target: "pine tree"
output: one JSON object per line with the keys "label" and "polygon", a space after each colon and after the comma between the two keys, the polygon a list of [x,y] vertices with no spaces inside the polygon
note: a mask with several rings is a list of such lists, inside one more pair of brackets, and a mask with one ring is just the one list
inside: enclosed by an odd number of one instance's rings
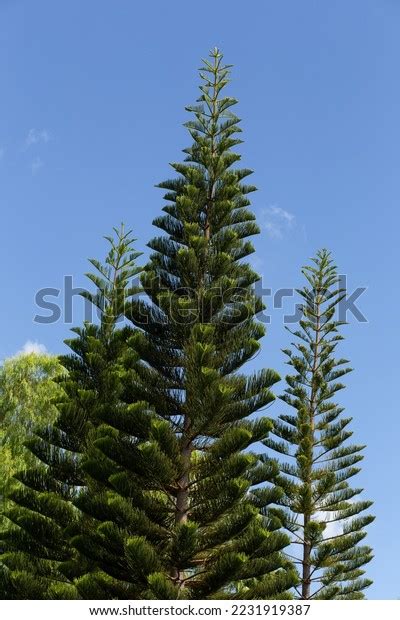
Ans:
{"label": "pine tree", "polygon": [[[141,281],[148,298],[133,300],[126,314],[138,328],[133,343],[140,357],[134,388],[136,399],[150,405],[153,411],[123,411],[107,418],[108,426],[99,427],[95,446],[116,465],[116,471],[109,476],[110,489],[101,497],[81,496],[80,507],[99,519],[111,501],[115,510],[114,517],[90,527],[72,540],[82,553],[87,553],[96,561],[101,572],[88,574],[77,583],[86,598],[100,597],[113,590],[123,596],[143,599],[286,598],[295,576],[281,552],[289,540],[279,529],[279,520],[269,517],[268,506],[279,498],[280,490],[260,486],[271,476],[271,465],[257,450],[271,429],[271,420],[258,414],[274,400],[270,387],[279,379],[274,371],[264,370],[246,377],[239,369],[257,353],[265,328],[254,318],[263,307],[252,286],[260,278],[244,260],[254,249],[248,238],[259,231],[247,197],[255,188],[242,182],[252,171],[235,166],[241,157],[231,149],[239,144],[239,120],[231,110],[237,100],[222,94],[229,81],[229,66],[223,65],[221,52],[214,50],[199,72],[202,80],[198,104],[187,109],[195,118],[185,124],[193,140],[184,162],[171,165],[178,176],[159,185],[166,190],[164,215],[153,221],[165,234],[149,242],[153,252]],[[93,459],[86,464],[90,475],[104,483],[104,475]]]}
{"label": "pine tree", "polygon": [[292,348],[284,351],[294,372],[286,377],[287,388],[281,399],[295,411],[281,415],[275,423],[273,433],[277,439],[267,438],[265,445],[281,454],[280,475],[274,480],[285,492],[280,502],[284,512],[277,511],[293,538],[293,556],[301,570],[298,594],[300,599],[363,599],[363,591],[372,582],[365,578],[363,566],[371,560],[372,554],[370,547],[358,544],[365,538],[364,528],[374,520],[372,516],[363,514],[373,502],[357,499],[363,489],[350,487],[349,480],[361,470],[357,465],[362,459],[363,446],[349,444],[351,418],[342,416],[343,408],[331,399],[345,386],[339,380],[350,371],[347,360],[335,357],[337,346],[342,339],[338,329],[344,323],[336,319],[336,309],[346,293],[339,286],[338,272],[327,250],[318,251],[313,265],[304,267],[302,271],[308,284],[298,292],[302,301],[302,315],[298,329],[292,332],[296,338]]}
{"label": "pine tree", "polygon": [[[0,535],[0,590],[3,598],[12,599],[80,598],[79,592],[74,585],[74,579],[81,574],[94,569],[93,563],[78,555],[71,547],[68,530],[74,530],[83,517],[73,503],[82,494],[87,482],[82,465],[83,455],[92,450],[92,438],[97,426],[102,423],[103,411],[109,413],[119,406],[121,386],[126,378],[125,365],[131,367],[129,340],[133,330],[125,325],[120,327],[118,322],[123,316],[125,303],[139,291],[130,281],[140,272],[135,263],[139,254],[133,251],[131,234],[122,228],[115,231],[115,238],[106,237],[111,247],[104,264],[91,259],[97,274],[86,274],[96,287],[96,294],[83,293],[99,317],[98,323],[87,323],[81,328],[74,328],[75,337],[67,341],[72,353],[61,357],[60,361],[67,372],[60,381],[63,395],[56,403],[59,414],[56,422],[37,429],[34,437],[27,441],[26,445],[37,460],[37,466],[16,476],[20,484],[10,495],[14,505],[6,514],[9,524]],[[101,463],[105,457],[97,454]]]}

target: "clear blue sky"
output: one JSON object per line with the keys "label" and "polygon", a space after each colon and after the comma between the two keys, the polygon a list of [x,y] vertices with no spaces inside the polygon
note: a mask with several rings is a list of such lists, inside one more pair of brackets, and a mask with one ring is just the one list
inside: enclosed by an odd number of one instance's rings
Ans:
{"label": "clear blue sky", "polygon": [[[369,541],[377,555],[368,572],[376,582],[369,592],[369,598],[400,598],[398,515],[400,511],[400,419],[397,394],[399,367],[397,315],[400,299],[397,270],[399,257],[400,51],[400,3],[396,0],[339,0],[335,2],[284,0],[245,3],[229,0],[195,2],[74,0],[0,1],[0,107],[1,305],[0,358],[16,353],[28,341],[40,342],[55,354],[63,350],[69,327],[61,321],[52,325],[34,325],[34,292],[43,287],[62,287],[64,275],[73,274],[76,284],[82,284],[88,256],[104,256],[102,237],[123,220],[134,229],[141,251],[153,233],[151,222],[162,206],[162,194],[153,185],[170,175],[168,162],[181,158],[180,149],[188,145],[188,137],[181,125],[186,118],[184,106],[195,101],[199,60],[216,44],[224,51],[226,61],[235,65],[231,93],[239,99],[238,113],[242,117],[245,143],[242,148],[244,164],[255,170],[254,181],[260,189],[252,203],[263,230],[257,241],[257,266],[272,289],[299,285],[299,268],[319,246],[331,248],[342,273],[348,274],[350,287],[368,286],[359,304],[369,323],[350,322],[342,351],[355,368],[341,397],[353,421],[355,441],[368,444],[363,471],[358,481],[375,503],[376,522],[370,529]],[[288,344],[280,310],[276,310],[257,363],[285,372],[280,349]],[[75,323],[81,321],[81,305],[76,302]]]}

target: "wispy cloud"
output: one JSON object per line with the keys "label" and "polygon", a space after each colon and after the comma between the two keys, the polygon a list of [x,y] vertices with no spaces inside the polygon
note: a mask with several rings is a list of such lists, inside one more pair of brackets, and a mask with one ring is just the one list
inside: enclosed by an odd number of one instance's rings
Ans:
{"label": "wispy cloud", "polygon": [[275,216],[282,219],[290,226],[293,224],[295,217],[294,215],[283,209],[279,207],[275,206],[270,206],[269,209],[270,213]]}
{"label": "wispy cloud", "polygon": [[38,354],[46,354],[47,352],[46,346],[42,344],[34,341],[28,340],[24,345],[21,350],[17,352],[17,356],[23,355]]}
{"label": "wispy cloud", "polygon": [[269,236],[273,238],[280,239],[283,237],[282,227],[279,223],[268,221],[267,220],[264,224],[264,229],[268,232]]}
{"label": "wispy cloud", "polygon": [[328,522],[332,517],[332,513],[328,513],[321,511],[316,513],[313,517],[315,521],[322,522],[326,522],[326,527],[323,534],[324,539],[340,535],[343,533],[343,521],[336,521]]}
{"label": "wispy cloud", "polygon": [[37,174],[42,167],[43,169],[44,163],[41,159],[42,158],[37,157],[31,162],[30,167],[31,171],[33,176]]}
{"label": "wispy cloud", "polygon": [[40,143],[46,143],[50,141],[51,137],[50,132],[46,129],[39,129],[31,128],[28,133],[25,139],[25,148],[27,149],[33,145]]}
{"label": "wispy cloud", "polygon": [[271,238],[282,239],[286,231],[293,227],[295,222],[295,216],[291,213],[277,206],[273,205],[262,211],[263,225],[264,228],[268,233]]}

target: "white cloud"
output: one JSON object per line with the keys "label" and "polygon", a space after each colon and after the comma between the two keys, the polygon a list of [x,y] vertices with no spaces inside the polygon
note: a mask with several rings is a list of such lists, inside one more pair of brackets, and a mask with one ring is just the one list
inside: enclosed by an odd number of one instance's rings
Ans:
{"label": "white cloud", "polygon": [[332,517],[332,513],[328,513],[323,511],[314,514],[313,520],[320,522],[327,522],[326,527],[323,534],[324,539],[332,537],[337,536],[343,533],[343,520],[337,521],[328,522]]}
{"label": "white cloud", "polygon": [[269,206],[269,212],[273,215],[284,220],[290,226],[293,224],[295,217],[294,215],[283,209],[279,207],[275,206],[271,206],[270,208]]}
{"label": "white cloud", "polygon": [[31,162],[30,167],[32,174],[32,175],[36,175],[40,169],[44,166],[44,162],[40,159],[42,158],[37,157]]}
{"label": "white cloud", "polygon": [[34,341],[28,340],[24,345],[21,350],[17,352],[17,356],[21,355],[38,354],[46,354],[47,352],[46,346],[42,344]]}
{"label": "white cloud", "polygon": [[264,223],[264,227],[267,231],[270,237],[280,239],[283,237],[282,229],[282,225],[269,221],[268,221]]}
{"label": "white cloud", "polygon": [[287,230],[293,227],[295,220],[295,216],[291,213],[277,206],[273,205],[262,211],[262,215],[264,219],[263,226],[271,238],[282,239]]}
{"label": "white cloud", "polygon": [[51,139],[51,135],[47,129],[43,129],[39,130],[33,128],[28,131],[25,141],[25,148],[29,148],[29,147],[38,143],[47,143]]}
{"label": "white cloud", "polygon": [[[353,517],[349,517],[345,519],[341,519],[336,521],[328,522],[333,516],[338,514],[336,512],[328,511],[318,511],[313,519],[320,521],[327,522],[327,524],[323,535],[324,539],[336,536],[343,534],[344,528],[347,524],[351,522]],[[360,500],[353,497],[346,500],[349,508],[351,504],[353,504]]]}

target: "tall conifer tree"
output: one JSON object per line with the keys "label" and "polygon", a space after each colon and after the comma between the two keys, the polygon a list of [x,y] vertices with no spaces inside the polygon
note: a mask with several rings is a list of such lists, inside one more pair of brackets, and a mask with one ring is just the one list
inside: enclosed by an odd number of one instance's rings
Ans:
{"label": "tall conifer tree", "polygon": [[294,373],[286,377],[287,388],[282,399],[292,408],[292,412],[280,415],[274,426],[275,440],[271,437],[264,442],[266,446],[281,454],[280,468],[281,473],[275,480],[285,492],[280,502],[285,510],[277,512],[293,536],[293,554],[300,569],[300,584],[297,590],[300,599],[352,599],[363,598],[363,590],[372,583],[364,577],[364,565],[372,559],[371,547],[359,544],[365,537],[364,529],[374,518],[365,512],[373,502],[357,499],[363,489],[350,487],[349,480],[360,471],[358,464],[362,459],[363,446],[348,443],[352,433],[349,429],[352,418],[344,417],[342,407],[332,400],[344,386],[339,380],[350,371],[347,360],[335,357],[337,345],[343,339],[338,330],[343,323],[337,319],[335,312],[346,293],[340,289],[337,271],[328,251],[322,249],[313,260],[313,264],[302,269],[308,284],[299,291],[302,303],[302,317],[297,330],[293,332],[296,339],[292,348],[285,351]]}
{"label": "tall conifer tree", "polygon": [[[126,325],[119,327],[118,320],[123,318],[125,304],[138,290],[131,280],[139,271],[136,265],[138,253],[133,250],[131,234],[122,228],[115,231],[115,237],[106,237],[111,247],[104,264],[96,260],[90,260],[97,273],[87,275],[97,288],[94,294],[86,292],[84,296],[99,319],[74,329],[75,337],[67,341],[72,353],[59,358],[67,372],[60,381],[64,396],[56,402],[59,413],[56,423],[36,430],[36,435],[25,443],[38,460],[37,466],[16,476],[20,484],[11,494],[14,506],[6,512],[9,523],[0,534],[0,590],[3,598],[13,599],[79,598],[80,594],[74,585],[74,579],[81,574],[96,568],[94,564],[72,550],[67,529],[74,531],[83,517],[73,504],[83,492],[87,482],[82,465],[82,455],[96,452],[91,442],[96,429],[102,422],[102,416],[118,408],[123,383],[127,381],[125,369],[133,365],[126,359],[131,357],[128,342],[133,330]],[[105,458],[99,453],[95,454],[106,469]]]}
{"label": "tall conifer tree", "polygon": [[[88,549],[110,581],[91,573],[78,582],[88,597],[99,595],[116,580],[129,596],[160,599],[245,598],[285,598],[295,576],[281,552],[289,540],[279,529],[279,520],[267,516],[270,503],[278,500],[279,490],[260,486],[271,475],[270,465],[258,452],[271,427],[271,421],[258,413],[274,400],[270,388],[279,378],[274,371],[264,370],[246,377],[239,369],[257,353],[265,328],[254,318],[263,307],[252,286],[260,278],[244,260],[254,249],[248,238],[259,231],[249,207],[248,196],[255,188],[242,182],[252,171],[235,166],[241,157],[232,149],[240,143],[238,119],[231,110],[237,101],[224,93],[229,80],[229,66],[223,65],[221,52],[214,50],[199,72],[202,80],[198,104],[187,109],[194,117],[185,124],[193,140],[184,162],[171,165],[178,176],[159,185],[166,190],[164,215],[153,221],[165,234],[149,242],[153,252],[141,281],[149,299],[133,300],[127,315],[139,329],[133,343],[142,361],[137,368],[136,397],[150,404],[154,412],[145,416],[121,411],[121,415],[107,418],[108,426],[100,428],[95,444],[118,468],[108,479],[120,498],[118,521],[109,520],[73,539],[83,554]],[[96,478],[96,462],[89,462],[90,474]],[[90,512],[91,497],[87,497],[86,511]],[[239,595],[235,583],[241,584]]]}

